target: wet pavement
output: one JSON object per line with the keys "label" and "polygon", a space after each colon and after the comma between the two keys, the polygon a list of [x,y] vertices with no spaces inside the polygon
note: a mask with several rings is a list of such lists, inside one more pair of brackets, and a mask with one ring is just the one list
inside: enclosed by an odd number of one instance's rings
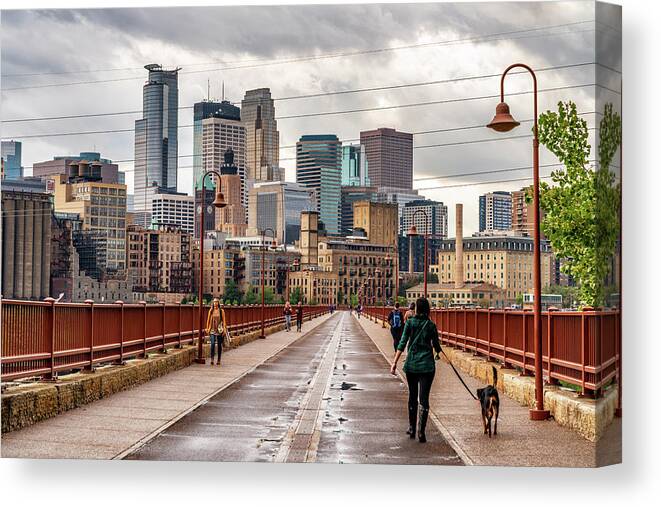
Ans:
{"label": "wet pavement", "polygon": [[461,465],[462,461],[442,437],[431,420],[428,425],[426,445],[407,437],[406,388],[400,379],[389,374],[389,365],[374,343],[347,312],[339,312],[316,328],[182,418],[124,459],[137,460],[181,460],[412,464],[440,464]]}
{"label": "wet pavement", "polygon": [[[483,435],[479,407],[467,393],[446,362],[438,361],[430,398],[431,412],[466,464],[496,466],[579,467],[591,467],[621,461],[622,420],[616,417],[597,444],[589,441],[570,429],[561,426],[554,421],[530,421],[528,408],[501,393],[501,408],[498,426],[498,437],[490,439]],[[363,328],[377,348],[389,359],[393,356],[391,340],[389,330],[365,318],[361,318],[359,326]],[[473,392],[484,385],[469,375],[461,374]]]}

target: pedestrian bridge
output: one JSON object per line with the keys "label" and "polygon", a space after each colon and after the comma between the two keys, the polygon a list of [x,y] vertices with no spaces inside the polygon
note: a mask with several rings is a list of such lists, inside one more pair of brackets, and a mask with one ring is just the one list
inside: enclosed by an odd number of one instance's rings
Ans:
{"label": "pedestrian bridge", "polygon": [[[591,466],[619,461],[621,422],[617,418],[603,434],[597,454],[594,443],[552,421],[530,422],[527,408],[503,395],[498,438],[483,437],[479,409],[446,363],[439,361],[431,397],[431,417],[425,445],[407,438],[406,387],[401,376],[389,375],[393,352],[389,330],[382,326],[383,308],[366,308],[368,319],[342,310],[329,316],[325,309],[310,307],[302,333],[279,331],[226,352],[221,365],[194,364],[141,385],[2,436],[3,457],[55,457],[144,460],[191,460],[461,465],[466,464],[558,466]],[[78,367],[101,365],[103,354],[117,355],[117,340],[110,346],[101,340],[104,326],[122,330],[119,355],[133,364],[168,359],[195,339],[195,311],[188,305],[137,305],[94,305],[79,310],[75,324],[84,335],[87,347],[72,345],[65,355],[58,349],[5,356],[6,341],[12,337],[5,329],[5,311],[18,312],[17,305],[6,310],[3,303],[3,382],[6,363],[12,379],[19,379],[18,364],[27,364],[30,375],[51,376],[66,372],[64,365],[79,353]],[[447,325],[437,324],[444,342],[468,350],[504,352],[512,362],[531,353],[518,354],[513,333],[501,335],[496,330],[524,324],[512,313],[487,312],[487,332],[492,338],[485,340],[456,330],[484,329],[466,313],[456,310],[434,319],[446,319]],[[51,337],[58,328],[58,305],[30,303],[34,328]],[[237,310],[231,324],[248,330],[260,324],[258,307]],[[585,369],[585,389],[598,393],[598,370]],[[268,318],[277,324],[282,310],[274,306]],[[566,325],[551,323],[551,340]],[[114,311],[115,319],[101,317],[104,306]],[[483,384],[464,374],[471,390]],[[597,328],[581,317],[588,335]],[[551,354],[551,370],[562,360]],[[243,311],[252,324],[238,320]],[[148,359],[142,358],[145,349],[154,351]],[[191,327],[175,330],[174,322]],[[501,337],[507,339],[507,346],[499,344]],[[169,355],[158,353],[171,347]],[[57,383],[68,382],[63,375]],[[129,366],[109,366],[120,370]]]}

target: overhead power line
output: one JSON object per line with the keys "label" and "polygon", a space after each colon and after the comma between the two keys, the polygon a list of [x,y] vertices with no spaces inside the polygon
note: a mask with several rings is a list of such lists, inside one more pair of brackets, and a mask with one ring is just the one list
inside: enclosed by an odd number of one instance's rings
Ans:
{"label": "overhead power line", "polygon": [[[455,143],[446,143],[434,145],[429,145],[413,146],[413,149],[423,149],[433,147],[438,147],[485,142],[493,140],[495,141],[500,140],[504,141],[513,139],[530,138],[531,135],[496,137],[488,139],[483,139],[472,141],[463,141]],[[464,126],[411,132],[414,136],[438,133],[444,133],[474,129],[482,129],[486,128],[483,123],[478,125]],[[116,164],[135,162],[135,158],[127,158],[123,159],[111,159],[111,163]],[[342,143],[355,142],[360,141],[359,137],[351,139],[339,139],[338,142]],[[193,158],[195,154],[187,154],[185,155],[177,155],[176,159]],[[296,145],[279,146],[279,150],[290,149],[296,148]],[[161,159],[160,155],[159,157],[145,157],[141,161],[157,160]],[[577,115],[582,116],[595,114],[595,112],[581,112]],[[533,119],[522,119],[519,123],[530,123]],[[296,160],[294,158],[280,158],[280,161]],[[33,169],[35,166],[24,166],[24,169]],[[596,130],[593,126],[587,130]],[[178,168],[184,168],[188,166],[178,166]],[[130,170],[123,170],[124,173]]]}
{"label": "overhead power line", "polygon": [[[291,119],[324,116],[330,116],[397,109],[426,106],[480,100],[500,98],[500,94],[487,95],[422,102],[364,108],[359,108],[344,110],[306,113],[284,116],[276,116],[275,120],[287,120]],[[81,135],[134,132],[133,128],[128,129],[103,130],[91,131],[78,131],[54,133],[19,135],[12,135],[2,138],[5,140],[40,138]],[[593,86],[597,86],[594,82],[585,84],[562,86],[549,88],[538,90],[538,93],[542,93]],[[524,95],[532,93],[532,91],[528,91],[508,93],[508,97]],[[178,129],[188,128],[192,128],[194,124],[178,125]],[[157,127],[146,127],[148,129]]]}
{"label": "overhead power line", "polygon": [[[277,97],[273,99],[276,102],[325,97],[326,96],[342,95],[418,87],[445,84],[450,84],[473,80],[496,78],[501,77],[502,73],[494,73],[492,74],[486,74],[420,82],[345,90],[322,92],[311,94],[303,94],[291,96]],[[144,110],[130,110],[126,111],[95,113],[87,113],[72,115],[64,115],[45,117],[18,118],[14,119],[3,120],[3,123],[13,123],[43,121],[87,118],[142,114]],[[537,73],[595,65],[595,62],[583,62],[581,63],[569,64],[539,68],[534,71]],[[179,106],[176,110],[190,110],[194,108],[194,105]],[[509,75],[526,74],[529,71],[513,71]],[[232,102],[233,105],[240,105],[240,102]]]}
{"label": "overhead power line", "polygon": [[[499,38],[504,36],[521,34],[589,23],[594,23],[594,20],[587,20],[579,22],[566,23],[541,27],[488,34],[450,40],[374,49],[349,52],[314,55],[299,57],[275,59],[258,61],[255,63],[245,62],[249,65],[228,66],[209,69],[185,71],[180,71],[179,74],[193,74],[261,67],[266,66],[347,57],[411,49],[449,45],[462,44],[472,42],[486,42],[510,39],[509,37]],[[6,88],[2,91],[11,91],[68,86],[95,84],[128,81],[143,80],[144,76],[131,77],[46,84]],[[594,29],[528,35],[524,37],[510,37],[513,39],[563,35],[593,31]],[[32,73],[36,75],[49,75],[46,73]],[[2,77],[9,77],[9,74]]]}

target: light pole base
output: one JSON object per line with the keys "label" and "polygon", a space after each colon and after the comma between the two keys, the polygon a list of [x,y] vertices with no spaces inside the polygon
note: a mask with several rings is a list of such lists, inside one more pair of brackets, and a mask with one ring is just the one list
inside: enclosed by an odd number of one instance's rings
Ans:
{"label": "light pole base", "polygon": [[262,335],[259,336],[259,339],[266,339],[266,336],[262,334]]}
{"label": "light pole base", "polygon": [[530,409],[529,414],[530,421],[531,420],[536,421],[540,421],[547,420],[550,416],[550,411],[548,410]]}
{"label": "light pole base", "polygon": [[197,364],[206,364],[206,362],[205,358],[197,358],[193,361]]}

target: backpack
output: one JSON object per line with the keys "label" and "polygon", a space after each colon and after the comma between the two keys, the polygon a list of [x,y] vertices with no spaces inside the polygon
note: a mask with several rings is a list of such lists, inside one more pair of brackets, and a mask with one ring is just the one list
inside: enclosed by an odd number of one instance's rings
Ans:
{"label": "backpack", "polygon": [[401,312],[397,310],[393,312],[392,321],[391,327],[394,329],[399,329],[402,325],[402,319]]}

